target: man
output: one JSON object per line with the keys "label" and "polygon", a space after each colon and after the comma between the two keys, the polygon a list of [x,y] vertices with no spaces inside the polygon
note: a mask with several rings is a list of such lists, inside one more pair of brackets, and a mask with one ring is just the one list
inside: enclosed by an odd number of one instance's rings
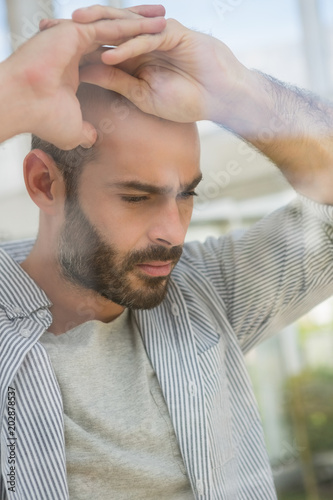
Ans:
{"label": "man", "polygon": [[[332,293],[332,217],[330,181],[332,176],[331,109],[314,98],[243,67],[220,41],[191,31],[171,19],[159,33],[123,37],[118,48],[94,55],[81,70],[81,80],[107,88],[80,87],[79,94],[84,120],[98,137],[90,149],[77,148],[66,153],[65,138],[57,144],[61,149],[36,137],[24,165],[27,190],[40,209],[40,226],[36,244],[10,243],[1,252],[1,388],[4,400],[2,439],[2,498],[68,498],[67,485],[72,498],[170,498],[239,499],[276,498],[257,409],[242,354]],[[236,242],[230,237],[183,245],[191,215],[194,191],[200,179],[198,138],[193,120],[211,119],[234,131],[269,155],[303,196],[298,201],[262,221]],[[114,10],[97,6],[82,12],[76,20],[84,26],[114,17]],[[46,23],[49,33],[69,24],[58,24]],[[123,94],[134,106],[107,89]]]}

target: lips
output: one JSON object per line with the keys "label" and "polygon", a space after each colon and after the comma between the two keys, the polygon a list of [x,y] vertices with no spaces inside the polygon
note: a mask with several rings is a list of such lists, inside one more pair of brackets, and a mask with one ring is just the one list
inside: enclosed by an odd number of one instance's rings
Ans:
{"label": "lips", "polygon": [[165,262],[155,261],[151,261],[153,262],[149,262],[137,265],[138,268],[145,273],[151,276],[165,276],[169,275],[172,269],[172,263],[171,261]]}

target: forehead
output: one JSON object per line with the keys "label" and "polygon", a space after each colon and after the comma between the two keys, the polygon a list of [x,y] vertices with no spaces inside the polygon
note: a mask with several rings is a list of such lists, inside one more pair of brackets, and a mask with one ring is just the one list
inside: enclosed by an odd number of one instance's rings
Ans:
{"label": "forehead", "polygon": [[136,178],[140,180],[163,185],[174,184],[178,178],[180,183],[188,183],[200,173],[200,146],[197,128],[193,123],[185,124],[172,122],[150,115],[143,113],[125,100],[107,102],[102,100],[96,105],[86,109],[83,117],[92,122],[98,130],[99,137],[96,145],[97,159],[93,167],[96,175],[112,177],[125,180]]}

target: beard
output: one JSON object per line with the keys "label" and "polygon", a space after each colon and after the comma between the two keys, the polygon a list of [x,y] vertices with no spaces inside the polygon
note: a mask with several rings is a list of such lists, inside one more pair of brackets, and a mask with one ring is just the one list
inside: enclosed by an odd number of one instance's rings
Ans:
{"label": "beard", "polygon": [[58,260],[62,276],[74,285],[91,290],[103,297],[119,305],[133,309],[151,309],[160,304],[166,296],[170,275],[154,277],[144,274],[135,266],[152,261],[172,261],[174,267],[182,255],[182,246],[177,246],[169,249],[162,246],[150,246],[143,250],[131,251],[122,256],[115,246],[105,242],[99,232],[88,220],[80,206],[79,201],[75,200],[66,201],[65,210],[65,221],[60,233],[58,251]]}

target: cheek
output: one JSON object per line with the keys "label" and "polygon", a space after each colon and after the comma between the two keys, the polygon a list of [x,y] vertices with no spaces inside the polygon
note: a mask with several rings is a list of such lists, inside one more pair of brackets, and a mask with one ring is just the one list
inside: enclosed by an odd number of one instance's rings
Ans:
{"label": "cheek", "polygon": [[122,211],[114,209],[108,212],[104,211],[99,214],[98,219],[98,230],[106,243],[113,246],[119,253],[125,254],[130,251],[144,246],[145,236],[147,232],[145,223],[143,217],[139,217],[137,213],[126,213]]}
{"label": "cheek", "polygon": [[190,201],[185,201],[180,203],[179,210],[180,215],[184,228],[189,226],[192,217],[194,202],[193,203],[193,198],[191,198]]}

